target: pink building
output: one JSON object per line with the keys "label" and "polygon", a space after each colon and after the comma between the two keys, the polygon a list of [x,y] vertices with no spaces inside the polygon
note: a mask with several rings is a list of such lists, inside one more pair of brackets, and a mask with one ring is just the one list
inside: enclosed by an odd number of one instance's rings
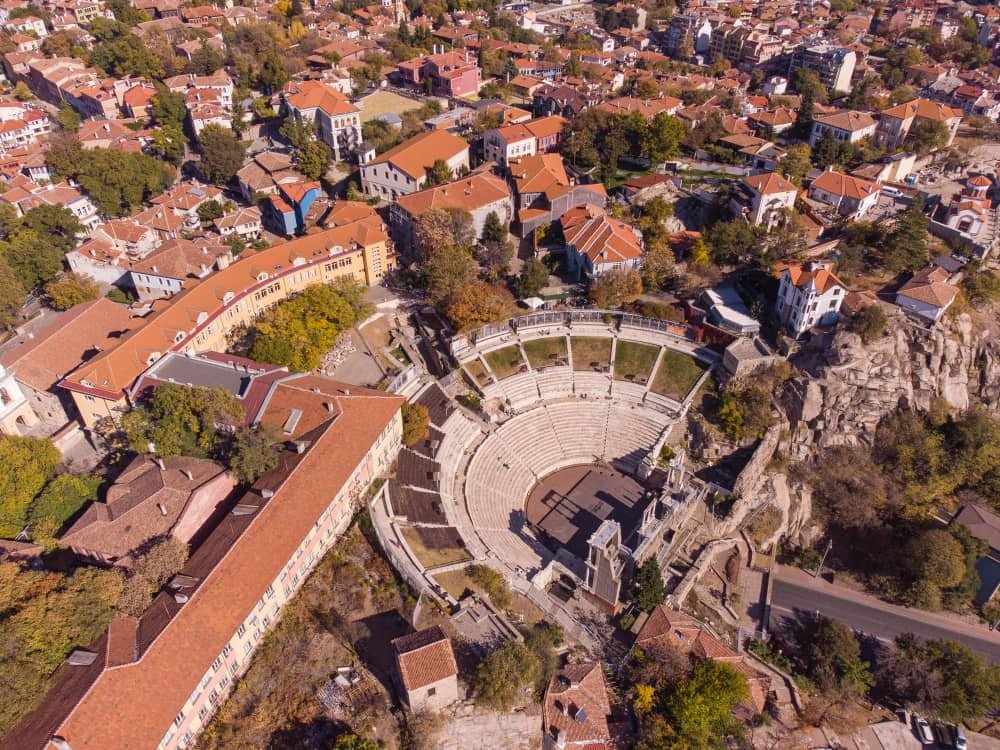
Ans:
{"label": "pink building", "polygon": [[475,55],[465,51],[450,51],[403,62],[398,65],[398,70],[407,82],[422,86],[430,79],[434,94],[456,97],[477,93],[481,85],[481,76]]}

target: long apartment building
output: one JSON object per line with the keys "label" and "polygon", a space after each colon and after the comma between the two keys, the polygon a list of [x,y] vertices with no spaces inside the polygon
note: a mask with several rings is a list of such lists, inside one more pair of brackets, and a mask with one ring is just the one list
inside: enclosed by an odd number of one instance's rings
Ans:
{"label": "long apartment building", "polygon": [[401,397],[309,375],[290,375],[272,384],[260,420],[277,428],[292,448],[282,451],[280,466],[264,475],[194,551],[182,571],[171,580],[141,618],[117,617],[98,641],[74,653],[53,675],[52,688],[35,711],[27,715],[0,742],[0,747],[21,750],[176,750],[190,747],[248,666],[258,645],[323,555],[344,531],[373,481],[387,472],[399,451],[402,436]]}
{"label": "long apartment building", "polygon": [[108,417],[114,421],[129,408],[127,392],[138,376],[167,352],[225,351],[231,331],[252,324],[261,314],[308,286],[348,278],[367,285],[376,284],[396,263],[385,224],[370,208],[367,216],[331,229],[312,234],[253,253],[248,253],[154,307],[141,326],[131,331],[114,347],[98,354],[61,380],[59,386],[69,391],[87,428]]}

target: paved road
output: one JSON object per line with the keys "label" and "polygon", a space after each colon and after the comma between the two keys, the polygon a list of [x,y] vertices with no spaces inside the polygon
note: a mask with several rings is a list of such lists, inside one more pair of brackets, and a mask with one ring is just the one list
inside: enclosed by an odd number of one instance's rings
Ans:
{"label": "paved road", "polygon": [[925,639],[946,638],[959,641],[996,663],[1000,663],[1000,633],[989,631],[985,628],[959,622],[941,615],[887,604],[873,597],[817,580],[797,569],[778,566],[774,571],[771,606],[771,625],[778,619],[789,618],[801,613],[812,614],[816,612],[842,621],[855,629],[889,640],[905,632],[911,632]]}

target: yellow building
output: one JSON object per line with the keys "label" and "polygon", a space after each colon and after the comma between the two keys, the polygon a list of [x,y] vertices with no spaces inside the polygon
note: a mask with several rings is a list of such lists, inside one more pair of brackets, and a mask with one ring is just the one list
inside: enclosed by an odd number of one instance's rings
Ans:
{"label": "yellow building", "polygon": [[114,347],[102,352],[65,377],[58,385],[70,391],[85,426],[90,427],[105,417],[117,421],[117,416],[129,408],[126,391],[144,371],[167,352],[225,351],[231,331],[250,324],[262,313],[308,286],[348,277],[368,286],[379,282],[394,266],[395,259],[384,223],[372,209],[357,212],[361,216],[334,228],[301,237],[255,253],[247,252],[237,261],[220,268],[216,273],[195,282],[169,299],[158,301],[141,326],[127,333]]}

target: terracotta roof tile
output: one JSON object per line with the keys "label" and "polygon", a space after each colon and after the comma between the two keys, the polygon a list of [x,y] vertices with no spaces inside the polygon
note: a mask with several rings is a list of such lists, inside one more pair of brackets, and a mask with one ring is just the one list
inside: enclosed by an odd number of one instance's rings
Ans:
{"label": "terracotta roof tile", "polygon": [[439,626],[435,626],[395,639],[392,642],[404,687],[409,691],[430,685],[457,674],[458,670],[451,643]]}

